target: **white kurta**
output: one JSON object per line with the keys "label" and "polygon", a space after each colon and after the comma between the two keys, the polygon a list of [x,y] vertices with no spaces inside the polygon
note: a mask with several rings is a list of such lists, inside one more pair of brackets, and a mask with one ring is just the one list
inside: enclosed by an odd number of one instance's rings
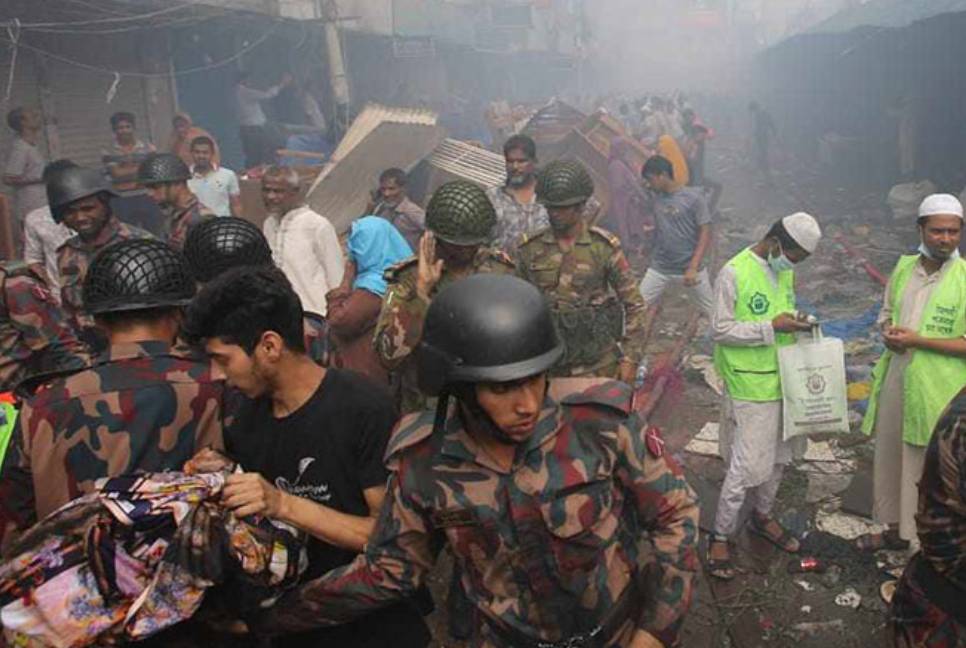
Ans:
{"label": "white kurta", "polygon": [[[915,520],[918,503],[918,485],[923,469],[925,449],[902,442],[904,387],[904,374],[913,356],[913,351],[893,355],[882,384],[874,428],[875,444],[873,490],[873,517],[879,524],[899,525],[900,538],[914,542],[917,538]],[[916,264],[902,295],[899,326],[918,331],[925,309],[935,289],[953,264],[947,262],[935,273],[928,275],[920,263]],[[880,327],[891,323],[895,306],[892,302],[892,279],[887,287],[878,321]]]}
{"label": "white kurta", "polygon": [[[759,402],[731,399],[726,390],[723,400],[719,436],[720,452],[728,468],[720,497],[714,530],[721,535],[729,535],[734,532],[738,514],[748,491],[754,489],[754,507],[763,515],[769,514],[780,483],[783,467],[804,450],[805,439],[801,438],[786,442],[782,439],[782,401]],[[735,319],[736,287],[736,273],[733,267],[725,265],[715,281],[714,308],[711,330],[714,343],[732,346],[767,346],[775,343],[775,332],[770,321],[758,322],[740,322]],[[765,260],[756,257],[771,282],[777,287],[778,279]]]}

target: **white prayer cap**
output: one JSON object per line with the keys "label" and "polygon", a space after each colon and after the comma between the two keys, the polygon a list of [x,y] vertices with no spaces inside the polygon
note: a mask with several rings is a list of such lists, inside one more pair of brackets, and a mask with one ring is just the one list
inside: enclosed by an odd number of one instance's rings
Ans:
{"label": "white prayer cap", "polygon": [[804,212],[798,212],[783,218],[781,222],[786,231],[793,240],[803,249],[810,254],[814,253],[822,236],[822,232],[818,223],[814,217]]}
{"label": "white prayer cap", "polygon": [[957,216],[962,219],[964,215],[963,207],[958,198],[950,194],[932,194],[924,199],[919,208],[918,217],[922,218],[935,215],[952,215]]}

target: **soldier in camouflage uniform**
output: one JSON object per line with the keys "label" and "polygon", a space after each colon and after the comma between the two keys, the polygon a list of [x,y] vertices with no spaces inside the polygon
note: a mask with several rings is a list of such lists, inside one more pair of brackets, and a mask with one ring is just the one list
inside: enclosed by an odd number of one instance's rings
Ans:
{"label": "soldier in camouflage uniform", "polygon": [[895,648],[956,648],[966,645],[966,527],[966,390],[962,390],[950,404],[932,436],[926,451],[919,493],[916,522],[922,550],[914,556],[902,575],[892,601],[891,618]]}
{"label": "soldier in camouflage uniform", "polygon": [[[200,284],[207,283],[231,268],[246,266],[274,266],[271,250],[267,240],[260,229],[248,221],[235,217],[220,217],[205,221],[189,231],[185,243],[184,252],[195,280]],[[323,316],[305,311],[303,318],[304,335],[307,355],[320,366],[328,367],[331,351],[328,324]]]}
{"label": "soldier in camouflage uniform", "polygon": [[120,241],[139,238],[150,238],[150,234],[138,228],[121,222],[112,211],[110,199],[114,194],[107,184],[101,171],[77,167],[62,170],[47,183],[48,202],[55,222],[64,223],[77,233],[58,249],[57,258],[62,294],[61,303],[68,314],[76,318],[81,328],[92,327],[92,321],[83,314],[82,287],[87,270],[95,253],[109,245]]}
{"label": "soldier in camouflage uniform", "polygon": [[550,217],[551,227],[524,238],[517,251],[517,274],[540,288],[550,301],[556,325],[566,350],[564,359],[554,370],[554,375],[577,376],[605,376],[631,382],[643,354],[642,346],[646,337],[646,309],[628,262],[621,249],[619,239],[605,230],[588,224],[581,214],[586,202],[593,194],[593,180],[579,161],[553,161],[538,174],[537,200],[546,206]]}
{"label": "soldier in camouflage uniform", "polygon": [[35,275],[27,264],[20,262],[0,263],[0,392],[12,391],[26,378],[54,370],[80,370],[90,361],[86,348],[79,340],[74,330],[41,279]]}
{"label": "soldier in camouflage uniform", "polygon": [[138,182],[145,187],[147,193],[160,209],[164,218],[163,229],[163,237],[175,249],[182,250],[190,228],[214,217],[214,213],[200,202],[188,186],[187,181],[192,177],[189,168],[179,156],[169,153],[157,153],[149,155],[138,167]]}
{"label": "soldier in camouflage uniform", "polygon": [[386,271],[388,287],[374,333],[377,354],[384,367],[392,372],[392,383],[403,413],[421,411],[428,401],[418,388],[415,367],[409,358],[420,342],[426,310],[437,292],[457,279],[479,273],[513,273],[513,264],[509,257],[501,252],[484,246],[496,222],[495,210],[483,190],[468,181],[454,181],[444,185],[435,192],[427,208],[426,223],[428,231],[420,241],[418,255],[393,266]]}
{"label": "soldier in camouflage uniform", "polygon": [[143,471],[178,470],[204,446],[222,447],[222,382],[214,379],[208,363],[172,349],[181,321],[181,309],[194,295],[194,283],[182,255],[156,240],[129,240],[112,245],[98,254],[85,278],[83,296],[86,306],[108,338],[110,347],[93,359],[91,367],[66,378],[57,379],[24,403],[0,475],[3,513],[22,530],[77,496],[91,490],[96,479]]}
{"label": "soldier in camouflage uniform", "polygon": [[[391,474],[385,504],[365,551],[353,563],[305,584],[258,621],[259,629],[271,632],[344,622],[413,592],[426,578],[442,546],[449,545],[476,616],[472,645],[497,648],[616,647],[646,648],[676,645],[682,620],[690,602],[697,561],[698,507],[680,468],[664,452],[663,441],[629,409],[630,388],[614,380],[583,390],[595,381],[575,379],[578,388],[557,402],[548,395],[548,371],[562,355],[547,306],[538,289],[514,277],[479,275],[458,281],[439,293],[428,310],[419,358],[421,384],[428,394],[441,393],[438,409],[403,418],[386,451]],[[657,559],[648,567],[639,543],[646,536]]]}

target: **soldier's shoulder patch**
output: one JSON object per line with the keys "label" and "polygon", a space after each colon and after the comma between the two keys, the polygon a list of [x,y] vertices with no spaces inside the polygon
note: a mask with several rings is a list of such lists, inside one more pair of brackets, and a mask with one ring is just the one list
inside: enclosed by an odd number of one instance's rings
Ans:
{"label": "soldier's shoulder patch", "polygon": [[665,441],[659,428],[655,426],[648,426],[645,432],[645,445],[649,453],[656,458],[660,458],[664,456],[665,452]]}
{"label": "soldier's shoulder patch", "polygon": [[413,256],[396,263],[388,267],[384,272],[384,279],[389,282],[396,281],[405,270],[418,264],[418,257]]}
{"label": "soldier's shoulder patch", "polygon": [[386,463],[396,460],[406,451],[415,447],[429,439],[433,434],[435,418],[435,412],[430,411],[407,415],[403,417],[392,434],[387,445],[385,456]]}
{"label": "soldier's shoulder patch", "polygon": [[516,267],[511,257],[505,252],[501,250],[493,248],[487,248],[485,259],[488,261],[494,261],[498,263],[512,267]]}
{"label": "soldier's shoulder patch", "polygon": [[588,229],[592,234],[606,241],[611,246],[618,249],[621,245],[621,242],[618,236],[609,231],[597,226],[592,226]]}
{"label": "soldier's shoulder patch", "polygon": [[630,386],[623,382],[614,380],[607,380],[595,384],[584,390],[570,394],[562,398],[561,403],[566,406],[580,406],[587,405],[604,407],[615,411],[626,417],[631,414],[631,397],[633,392]]}

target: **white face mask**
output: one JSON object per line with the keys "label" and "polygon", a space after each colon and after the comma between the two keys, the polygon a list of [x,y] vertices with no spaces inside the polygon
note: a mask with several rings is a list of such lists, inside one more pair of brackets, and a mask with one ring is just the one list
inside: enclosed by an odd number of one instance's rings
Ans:
{"label": "white face mask", "polygon": [[783,272],[792,270],[794,267],[794,263],[789,260],[782,249],[780,242],[779,244],[779,254],[777,257],[769,254],[767,261],[772,270],[777,274]]}
{"label": "white face mask", "polygon": [[946,259],[938,259],[928,248],[925,243],[921,243],[918,250],[922,256],[931,260],[936,261],[944,262],[947,260],[954,260],[960,258],[960,252],[958,248],[954,250],[950,256]]}

